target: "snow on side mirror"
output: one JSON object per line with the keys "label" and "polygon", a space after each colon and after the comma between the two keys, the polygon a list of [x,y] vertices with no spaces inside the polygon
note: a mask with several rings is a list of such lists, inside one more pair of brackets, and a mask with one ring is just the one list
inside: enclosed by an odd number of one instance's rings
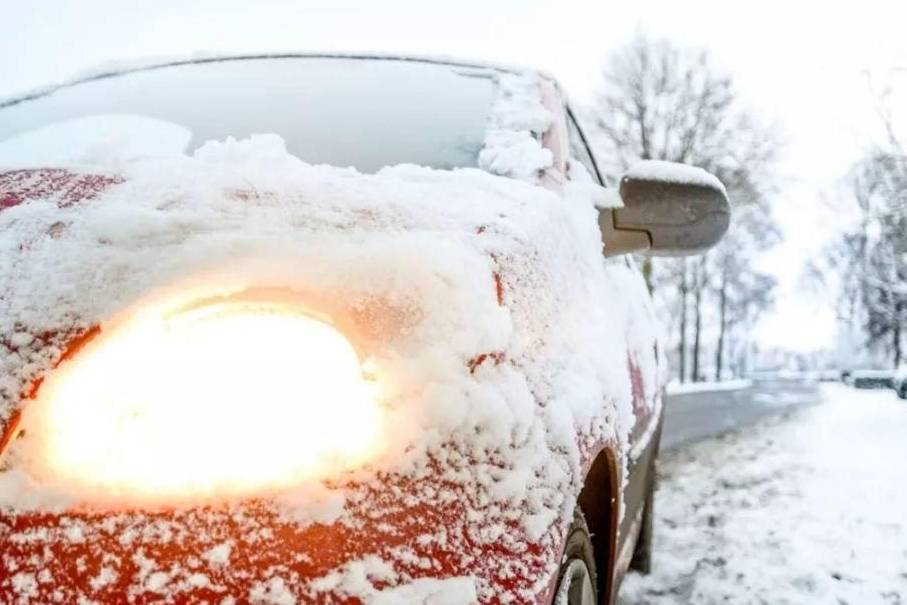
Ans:
{"label": "snow on side mirror", "polygon": [[730,208],[725,188],[715,176],[701,169],[683,164],[659,161],[642,161],[632,166],[620,180],[619,190],[622,206],[599,209],[599,219],[606,257],[633,252],[642,252],[657,256],[681,256],[701,253],[716,245],[727,231],[730,220]]}

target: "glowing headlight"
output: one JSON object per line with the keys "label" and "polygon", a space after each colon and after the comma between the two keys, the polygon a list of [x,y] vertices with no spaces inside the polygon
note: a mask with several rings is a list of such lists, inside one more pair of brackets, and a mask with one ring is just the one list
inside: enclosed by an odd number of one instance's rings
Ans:
{"label": "glowing headlight", "polygon": [[334,327],[286,306],[241,302],[223,302],[173,313],[147,309],[103,334],[50,376],[29,411],[28,440],[35,434],[32,457],[47,474],[65,483],[113,495],[160,501],[255,494],[280,489],[365,461],[376,450],[381,418],[373,384],[364,378],[358,357],[350,344]]}

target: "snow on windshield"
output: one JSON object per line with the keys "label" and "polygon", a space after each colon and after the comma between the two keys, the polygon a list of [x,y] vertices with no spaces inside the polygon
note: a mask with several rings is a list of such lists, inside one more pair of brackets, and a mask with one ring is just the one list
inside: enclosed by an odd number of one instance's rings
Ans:
{"label": "snow on windshield", "polygon": [[360,172],[374,172],[385,166],[408,163],[446,169],[477,166],[493,174],[531,181],[553,165],[553,154],[540,143],[553,118],[541,101],[539,77],[533,73],[514,73],[488,68],[466,68],[434,63],[340,58],[259,59],[180,64],[140,70],[69,85],[41,96],[0,109],[0,166],[18,167],[72,164],[110,164],[139,158],[192,152],[208,141],[262,134],[279,134],[291,154],[309,163],[356,167]]}
{"label": "snow on windshield", "polygon": [[[424,61],[303,56],[299,57],[229,59],[186,63],[148,68],[68,85],[37,97],[0,108],[0,141],[62,122],[86,118],[125,114],[172,123],[192,132],[187,151],[194,151],[207,142],[263,134],[278,134],[284,139],[289,153],[311,164],[328,164],[373,173],[385,166],[409,163],[443,169],[476,166],[495,97],[494,68],[463,70],[453,65]],[[40,163],[47,155],[31,156],[26,146],[19,157],[19,162]]]}
{"label": "snow on windshield", "polygon": [[552,152],[539,143],[554,119],[542,103],[538,77],[533,74],[502,74],[497,75],[498,91],[484,146],[479,157],[479,166],[491,173],[532,181],[544,170],[553,166]]}
{"label": "snow on windshield", "polygon": [[94,115],[57,122],[18,134],[0,141],[0,166],[8,167],[37,166],[49,166],[65,164],[113,164],[145,157],[183,154],[188,148],[192,133],[180,125],[145,116],[112,114],[108,115]]}

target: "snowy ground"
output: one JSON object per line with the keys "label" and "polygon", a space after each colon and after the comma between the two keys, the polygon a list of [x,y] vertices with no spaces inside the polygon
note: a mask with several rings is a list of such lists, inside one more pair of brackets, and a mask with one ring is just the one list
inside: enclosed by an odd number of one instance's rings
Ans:
{"label": "snowy ground", "polygon": [[823,403],[727,436],[707,440],[665,455],[660,460],[661,483],[656,498],[656,556],[653,575],[627,574],[620,595],[620,605],[715,604],[719,603],[893,605],[907,604],[907,402],[899,401],[891,391],[858,391],[839,385],[825,385]]}
{"label": "snowy ground", "polygon": [[669,395],[678,394],[725,391],[745,389],[752,386],[753,381],[748,379],[736,379],[717,382],[710,381],[690,383],[680,383],[675,380],[670,382],[667,386],[667,392]]}

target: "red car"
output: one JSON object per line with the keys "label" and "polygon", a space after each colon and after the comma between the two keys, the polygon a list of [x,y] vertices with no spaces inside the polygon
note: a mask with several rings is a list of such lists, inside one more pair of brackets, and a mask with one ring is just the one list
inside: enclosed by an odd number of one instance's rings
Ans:
{"label": "red car", "polygon": [[707,249],[722,237],[730,217],[725,191],[716,178],[696,168],[644,161],[623,175],[618,190],[608,188],[556,81],[532,71],[425,59],[370,56],[271,56],[196,59],[102,74],[0,103],[0,603],[294,603],[569,604],[612,603],[623,572],[649,568],[655,455],[659,441],[665,361],[647,288],[628,253],[691,254]]}

